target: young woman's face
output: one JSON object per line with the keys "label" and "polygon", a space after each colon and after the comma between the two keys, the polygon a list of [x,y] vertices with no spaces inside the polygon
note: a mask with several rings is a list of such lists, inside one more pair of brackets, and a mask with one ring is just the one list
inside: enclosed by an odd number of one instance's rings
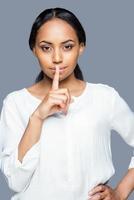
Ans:
{"label": "young woman's face", "polygon": [[49,78],[53,79],[53,78],[55,71],[54,69],[56,65],[60,68],[66,67],[64,70],[60,71],[60,80],[64,80],[66,78],[70,75],[74,74],[74,70],[76,66],[78,59],[79,55],[83,52],[84,48],[84,46],[82,42],[80,45],[76,34],[74,29],[66,22],[63,20],[59,19],[55,19],[51,20],[42,25],[38,31],[36,38],[35,47],[34,45],[33,51],[39,62],[40,66],[42,70]]}

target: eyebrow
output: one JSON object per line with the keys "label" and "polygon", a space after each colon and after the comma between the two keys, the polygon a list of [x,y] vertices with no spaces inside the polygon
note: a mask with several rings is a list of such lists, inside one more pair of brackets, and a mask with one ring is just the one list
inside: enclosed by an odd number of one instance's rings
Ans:
{"label": "eyebrow", "polygon": [[[62,43],[62,44],[66,43],[70,41],[75,42],[74,40],[69,39],[60,43]],[[45,42],[43,43],[53,44],[51,42],[43,40],[44,41],[42,41],[39,43]]]}

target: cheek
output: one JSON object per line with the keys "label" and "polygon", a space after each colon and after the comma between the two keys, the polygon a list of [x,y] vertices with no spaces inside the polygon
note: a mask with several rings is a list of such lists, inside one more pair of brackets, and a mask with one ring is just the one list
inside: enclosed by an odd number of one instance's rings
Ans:
{"label": "cheek", "polygon": [[51,56],[45,55],[44,54],[39,56],[38,55],[38,59],[37,57],[39,63],[41,64],[39,65],[46,66],[48,65],[51,64]]}
{"label": "cheek", "polygon": [[66,61],[71,62],[69,63],[73,62],[73,63],[77,62],[78,56],[79,56],[77,52],[76,51],[71,53],[65,54],[65,56],[64,57]]}
{"label": "cheek", "polygon": [[[79,55],[77,50],[73,50],[75,51],[66,52],[66,54],[64,51],[63,56],[63,63],[67,63],[65,64],[69,63],[73,65],[75,65],[75,62],[76,64],[79,56]],[[51,65],[52,63],[52,55],[50,54],[45,54],[40,52],[37,56],[38,61],[39,63],[42,67],[45,66],[46,66],[46,67]]]}

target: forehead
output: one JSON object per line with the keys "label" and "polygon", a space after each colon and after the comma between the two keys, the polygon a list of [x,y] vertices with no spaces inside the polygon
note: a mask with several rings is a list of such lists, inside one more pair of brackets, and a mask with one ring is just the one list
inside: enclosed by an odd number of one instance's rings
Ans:
{"label": "forehead", "polygon": [[60,19],[56,19],[58,18],[47,21],[45,24],[42,25],[38,31],[38,33],[36,39],[37,41],[44,40],[42,39],[54,42],[56,41],[61,42],[67,39],[72,39],[77,41],[78,39],[75,31],[72,26],[65,21]]}

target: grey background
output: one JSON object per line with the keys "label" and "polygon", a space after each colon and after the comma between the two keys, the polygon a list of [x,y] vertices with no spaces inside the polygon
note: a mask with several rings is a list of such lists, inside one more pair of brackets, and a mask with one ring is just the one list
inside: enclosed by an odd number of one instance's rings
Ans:
{"label": "grey background", "polygon": [[[116,88],[120,94],[126,101],[134,112],[134,92],[133,88],[134,82],[133,76],[134,72],[134,38],[133,40],[134,32],[134,28],[133,24],[134,16],[134,0],[114,0],[110,1],[108,0],[70,1],[72,0],[64,1],[51,1],[33,0],[25,1],[27,0],[20,1],[16,0],[8,1],[7,0],[3,1],[1,0],[0,5],[0,80],[0,106],[2,106],[3,99],[9,92],[29,86],[33,83],[40,70],[38,63],[33,56],[28,46],[28,39],[32,24],[38,14],[43,10],[50,7],[61,7],[66,8],[74,12],[81,22],[86,32],[87,38],[87,46],[85,51],[79,60],[79,63],[84,75],[86,81],[93,82],[104,83],[112,86]],[[109,183],[110,186],[115,187],[120,180],[122,179],[126,172],[132,155],[132,147],[128,146],[117,133],[113,131],[111,141],[113,157],[113,161],[116,171]],[[0,199],[5,200],[10,199],[13,193],[9,189],[2,174],[0,174],[0,192],[1,196]],[[129,198],[130,200],[134,199],[134,195],[133,192]]]}

